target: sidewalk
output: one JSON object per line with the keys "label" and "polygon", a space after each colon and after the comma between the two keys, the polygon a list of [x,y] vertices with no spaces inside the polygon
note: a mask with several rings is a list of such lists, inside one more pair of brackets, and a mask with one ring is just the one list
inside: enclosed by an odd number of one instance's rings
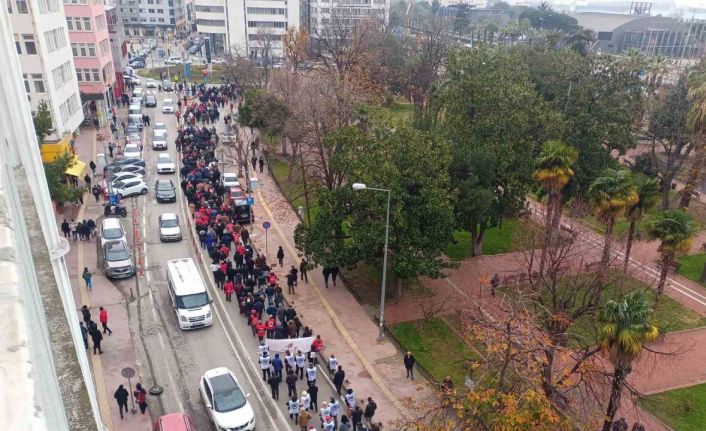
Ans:
{"label": "sidewalk", "polygon": [[[323,276],[319,268],[308,273],[309,283],[300,282],[295,295],[286,294],[287,301],[294,304],[304,323],[311,326],[316,334],[321,334],[325,344],[326,357],[329,352],[335,354],[346,373],[346,377],[355,391],[359,400],[363,400],[370,396],[377,402],[378,408],[375,418],[386,423],[408,413],[400,400],[411,398],[418,399],[432,395],[429,385],[405,379],[402,355],[391,342],[377,343],[378,328],[339,278],[338,286],[324,289]],[[283,277],[293,264],[298,270],[300,260],[293,242],[293,233],[299,219],[268,173],[255,173],[260,181],[259,188],[256,192],[255,207],[256,222],[251,230],[253,240],[259,250],[267,250],[267,262],[277,262],[276,254],[279,245],[285,250],[284,268],[275,270],[279,277]],[[269,230],[267,248],[265,242],[264,220],[273,224]]]}
{"label": "sidewalk", "polygon": [[[100,355],[92,355],[92,343],[89,336],[89,348],[86,352],[92,367],[102,419],[108,430],[121,431],[150,431],[151,425],[150,410],[146,415],[128,413],[122,421],[113,394],[121,383],[129,391],[127,379],[121,377],[121,370],[126,367],[133,368],[137,374],[131,381],[133,391],[135,383],[140,381],[140,369],[134,352],[129,324],[126,298],[103,274],[102,270],[97,267],[98,238],[93,238],[88,241],[70,241],[71,249],[66,256],[66,260],[77,310],[84,304],[89,306],[93,320],[99,322],[99,307],[103,306],[108,312],[108,325],[113,331],[112,335],[105,334],[101,345],[104,353]],[[103,207],[88,192],[84,197],[84,205],[80,207],[66,204],[63,213],[56,214],[58,225],[66,218],[69,222],[73,217],[78,221],[91,218],[99,225]],[[80,159],[88,164],[94,157],[96,150],[96,133],[94,129],[84,128],[76,139],[76,152]],[[84,266],[93,274],[92,280],[93,289],[89,292],[81,276]],[[102,180],[102,174],[95,177]]]}

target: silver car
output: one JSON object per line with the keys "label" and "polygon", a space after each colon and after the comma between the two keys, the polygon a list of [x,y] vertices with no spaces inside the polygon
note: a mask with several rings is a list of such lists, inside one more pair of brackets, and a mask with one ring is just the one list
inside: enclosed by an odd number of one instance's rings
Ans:
{"label": "silver car", "polygon": [[126,278],[135,274],[135,267],[132,258],[125,241],[107,241],[103,248],[104,268],[107,278]]}
{"label": "silver car", "polygon": [[173,213],[164,213],[159,216],[159,225],[160,241],[164,242],[173,241],[178,241],[182,240],[182,235],[180,227],[179,219],[177,215]]}

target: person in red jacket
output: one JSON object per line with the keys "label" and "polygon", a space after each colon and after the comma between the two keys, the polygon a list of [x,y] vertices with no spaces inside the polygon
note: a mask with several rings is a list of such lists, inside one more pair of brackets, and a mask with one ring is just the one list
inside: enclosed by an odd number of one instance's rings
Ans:
{"label": "person in red jacket", "polygon": [[267,337],[271,339],[274,338],[275,325],[275,321],[274,317],[270,315],[267,321],[266,325]]}
{"label": "person in red jacket", "polygon": [[99,319],[102,325],[104,335],[107,331],[111,336],[112,334],[112,330],[108,327],[107,323],[108,323],[108,311],[101,306],[99,309],[100,310]]}
{"label": "person in red jacket", "polygon": [[256,330],[259,323],[260,325],[260,320],[256,310],[251,310],[250,321],[250,325],[252,329],[253,336],[257,335],[256,334]]}
{"label": "person in red jacket", "polygon": [[271,271],[268,276],[267,281],[268,284],[272,287],[274,287],[278,279],[276,274],[275,273]]}
{"label": "person in red jacket", "polygon": [[234,292],[234,286],[232,281],[229,280],[225,283],[224,288],[224,294],[225,292],[226,301],[231,302],[232,295]]}
{"label": "person in red jacket", "polygon": [[266,334],[266,328],[267,328],[266,324],[262,322],[258,322],[256,326],[256,334],[259,340],[259,341],[263,341],[264,338]]}

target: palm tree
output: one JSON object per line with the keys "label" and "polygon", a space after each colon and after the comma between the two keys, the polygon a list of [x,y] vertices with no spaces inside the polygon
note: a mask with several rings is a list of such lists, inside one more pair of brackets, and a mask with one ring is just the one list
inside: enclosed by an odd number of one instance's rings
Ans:
{"label": "palm tree", "polygon": [[562,191],[574,175],[572,168],[573,163],[577,160],[578,154],[576,150],[560,141],[551,140],[544,143],[540,154],[535,164],[536,168],[533,176],[538,180],[548,195],[546,210],[545,233],[545,239],[541,256],[539,272],[543,272],[547,249],[553,245],[558,234],[563,202]]}
{"label": "palm tree", "polygon": [[624,268],[624,272],[627,272],[630,257],[631,249],[634,239],[637,222],[642,219],[648,209],[655,205],[659,194],[659,188],[657,180],[643,175],[638,175],[633,177],[633,184],[638,197],[638,201],[626,208],[626,216],[630,223],[625,254]]}
{"label": "palm tree", "polygon": [[626,169],[606,169],[601,176],[595,179],[588,189],[588,198],[592,203],[598,219],[605,225],[605,235],[604,247],[601,261],[605,267],[609,264],[614,227],[618,217],[625,213],[625,210],[636,203],[639,198],[634,187],[631,172]]}
{"label": "palm tree", "polygon": [[601,348],[608,357],[614,368],[611,392],[606,412],[603,431],[610,431],[614,417],[620,404],[621,393],[627,376],[630,372],[632,363],[640,354],[644,344],[655,340],[659,334],[658,329],[653,322],[653,311],[645,294],[642,290],[637,290],[630,293],[618,301],[608,301],[599,314],[599,320],[603,325],[601,333]]}
{"label": "palm tree", "polygon": [[636,48],[630,48],[621,59],[620,61],[624,68],[631,73],[634,73],[636,77],[645,66],[646,66],[647,62],[646,58],[640,50]]}
{"label": "palm tree", "polygon": [[702,63],[688,75],[688,98],[691,103],[687,116],[687,129],[695,134],[695,153],[693,162],[688,174],[686,185],[681,192],[680,207],[687,208],[690,202],[693,193],[700,181],[706,162],[706,152],[704,147],[706,139],[706,63]]}
{"label": "palm tree", "polygon": [[670,62],[664,55],[658,55],[650,60],[647,65],[648,73],[648,82],[647,91],[651,94],[655,92],[662,84],[664,75],[668,73],[670,69]]}
{"label": "palm tree", "polygon": [[654,218],[649,225],[648,230],[648,237],[652,240],[661,240],[658,250],[661,255],[661,269],[659,281],[657,287],[657,294],[655,300],[655,305],[658,303],[662,295],[670,266],[672,264],[677,253],[689,251],[692,237],[696,234],[696,227],[692,216],[681,209],[671,209],[658,214]]}

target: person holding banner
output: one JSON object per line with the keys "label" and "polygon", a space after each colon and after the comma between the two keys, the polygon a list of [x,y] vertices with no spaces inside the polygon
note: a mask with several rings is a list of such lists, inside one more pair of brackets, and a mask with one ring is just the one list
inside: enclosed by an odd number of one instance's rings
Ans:
{"label": "person holding banner", "polygon": [[294,355],[288,350],[286,350],[285,355],[285,361],[286,373],[290,373],[289,372],[291,369],[292,371],[296,369],[296,361]]}

